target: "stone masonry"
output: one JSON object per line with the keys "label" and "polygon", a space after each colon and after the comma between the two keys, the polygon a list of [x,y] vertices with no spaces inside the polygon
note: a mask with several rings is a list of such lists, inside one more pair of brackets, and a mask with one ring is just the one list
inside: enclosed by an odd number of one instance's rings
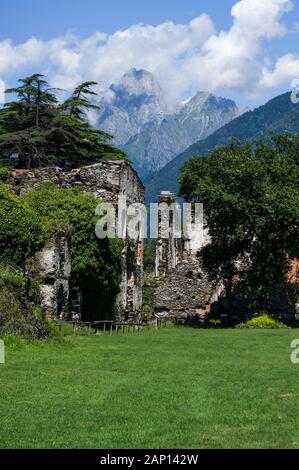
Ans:
{"label": "stone masonry", "polygon": [[40,281],[41,285],[41,305],[44,311],[49,318],[69,318],[70,308],[70,282],[71,270],[70,237],[67,233],[63,235],[56,235],[48,241],[43,250],[35,255],[31,263],[31,273],[35,275]]}
{"label": "stone masonry", "polygon": [[[117,209],[118,197],[125,196],[127,204],[138,203],[144,204],[145,198],[144,188],[137,174],[127,161],[104,161],[93,165],[78,168],[70,171],[66,171],[58,167],[48,167],[31,170],[14,170],[7,182],[12,185],[17,193],[21,195],[32,189],[37,188],[43,183],[49,181],[62,188],[82,187],[83,191],[94,196],[98,199],[113,204]],[[72,312],[76,319],[80,319],[80,311],[78,307],[80,303],[80,293],[76,293],[76,312],[73,311],[69,301],[71,297],[70,292],[77,291],[70,283],[71,268],[70,264],[69,244],[61,239],[55,238],[49,242],[42,252],[37,255],[36,265],[39,269],[42,286],[41,290],[43,306],[51,317],[72,318]],[[125,221],[123,229],[124,242],[122,279],[119,294],[115,302],[114,311],[114,318],[119,321],[123,321],[137,318],[142,304],[143,239],[142,234],[138,240],[130,239],[127,230],[127,221]]]}
{"label": "stone masonry", "polygon": [[[156,270],[157,286],[155,296],[154,308],[156,315],[171,318],[176,317],[185,318],[197,316],[204,320],[209,315],[211,308],[211,304],[215,302],[218,296],[217,287],[209,281],[207,275],[201,268],[197,253],[200,247],[199,239],[183,238],[177,238],[175,235],[175,229],[172,215],[164,212],[162,205],[166,205],[170,206],[176,202],[175,196],[170,193],[164,192],[159,195],[159,211],[158,239],[156,251]],[[169,217],[169,237],[162,237],[161,226],[164,217]],[[204,239],[201,243],[206,243],[208,239]]]}

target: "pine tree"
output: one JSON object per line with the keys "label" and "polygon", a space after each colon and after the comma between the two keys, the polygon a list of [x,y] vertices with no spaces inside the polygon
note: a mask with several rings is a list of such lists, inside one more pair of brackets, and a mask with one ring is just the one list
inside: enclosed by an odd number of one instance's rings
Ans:
{"label": "pine tree", "polygon": [[29,168],[54,164],[59,164],[63,166],[75,166],[94,162],[104,158],[126,158],[124,154],[109,143],[112,137],[98,129],[93,128],[87,120],[87,111],[99,108],[90,102],[89,97],[96,94],[92,89],[96,82],[86,82],[78,86],[70,97],[62,105],[58,101],[57,94],[59,90],[51,88],[43,75],[36,74],[18,81],[22,84],[15,88],[8,89],[6,93],[15,95],[17,100],[7,103],[0,111],[0,159],[16,159],[16,168]]}

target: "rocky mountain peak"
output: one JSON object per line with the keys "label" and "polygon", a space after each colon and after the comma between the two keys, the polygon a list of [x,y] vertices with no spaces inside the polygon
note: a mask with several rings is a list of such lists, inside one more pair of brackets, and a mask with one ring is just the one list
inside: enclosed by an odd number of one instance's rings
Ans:
{"label": "rocky mountain peak", "polygon": [[130,71],[123,76],[117,85],[112,85],[111,88],[115,91],[122,91],[129,95],[139,96],[140,95],[152,95],[156,96],[161,94],[161,89],[153,74],[148,71],[142,69],[138,71],[136,68],[132,68]]}
{"label": "rocky mountain peak", "polygon": [[118,82],[111,85],[100,104],[101,110],[97,125],[101,129],[114,136],[114,143],[124,149],[132,161],[141,176],[159,169],[178,154],[195,142],[206,137],[239,115],[239,111],[235,103],[231,100],[219,97],[207,92],[200,91],[188,101],[176,107],[170,104],[167,98],[167,90],[162,90],[159,84],[152,73],[147,70],[132,68]]}
{"label": "rocky mountain peak", "polygon": [[111,85],[100,103],[101,111],[98,122],[98,127],[113,135],[115,144],[122,145],[126,143],[133,135],[137,134],[144,125],[151,122],[155,122],[160,120],[169,113],[169,108],[164,95],[158,83],[153,75],[148,71],[133,68],[122,77],[118,83]]}
{"label": "rocky mountain peak", "polygon": [[222,109],[226,111],[230,109],[237,113],[237,106],[233,100],[214,95],[214,94],[207,92],[200,91],[184,105],[184,112],[187,110],[196,110],[197,113],[201,111],[207,110],[212,107],[213,109],[217,108]]}

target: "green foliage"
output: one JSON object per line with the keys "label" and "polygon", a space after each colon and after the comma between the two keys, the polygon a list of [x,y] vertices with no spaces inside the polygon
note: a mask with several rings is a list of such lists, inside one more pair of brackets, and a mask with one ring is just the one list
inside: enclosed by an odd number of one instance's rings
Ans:
{"label": "green foliage", "polygon": [[193,156],[206,156],[216,148],[228,144],[232,136],[238,139],[243,143],[268,136],[271,131],[279,133],[289,132],[290,133],[299,134],[299,106],[291,102],[290,93],[286,93],[274,98],[264,105],[246,113],[232,121],[218,130],[208,137],[195,143],[174,159],[158,172],[151,175],[145,180],[145,184],[147,192],[147,200],[151,202],[156,201],[157,196],[161,190],[167,189],[176,194],[180,191],[178,182],[182,166]]}
{"label": "green foliage", "polygon": [[6,351],[19,351],[25,348],[25,340],[21,337],[15,334],[7,334],[1,333],[1,328],[0,330],[0,337],[4,342]]}
{"label": "green foliage", "polygon": [[9,177],[10,175],[10,169],[5,167],[0,167],[0,182],[4,182],[5,183]]}
{"label": "green foliage", "polygon": [[12,192],[10,188],[2,183],[0,183],[0,260],[12,264],[20,265],[24,261],[26,256],[30,256],[36,251],[43,246],[45,234],[35,214],[25,205],[23,200]]}
{"label": "green foliage", "polygon": [[216,328],[221,327],[221,320],[219,319],[210,319],[208,324],[211,328],[212,327]]}
{"label": "green foliage", "polygon": [[42,75],[36,74],[18,81],[22,84],[19,87],[7,90],[6,93],[12,93],[17,96],[16,101],[5,104],[4,108],[0,109],[0,158],[7,160],[17,155],[17,167],[22,168],[27,168],[56,163],[63,165],[79,165],[83,163],[90,163],[99,159],[113,157],[126,158],[122,152],[109,144],[111,136],[91,126],[88,122],[85,111],[98,108],[89,101],[88,97],[96,94],[90,89],[96,82],[87,82],[77,87],[71,97],[61,104],[58,101],[57,94],[58,90],[50,88],[48,83]]}
{"label": "green foliage", "polygon": [[51,333],[51,330],[47,320],[38,307],[32,307],[37,298],[31,296],[28,300],[24,298],[24,280],[22,275],[17,269],[0,264],[0,330],[1,336],[6,335],[11,336],[18,335],[28,340],[39,339],[47,339]]}
{"label": "green foliage", "polygon": [[151,273],[155,271],[155,267],[156,249],[156,245],[154,240],[146,240],[144,244],[143,264],[144,270],[147,273]]}
{"label": "green foliage", "polygon": [[275,285],[283,283],[289,270],[289,258],[299,257],[299,236],[298,232],[299,216],[299,137],[286,134],[279,136],[273,135],[272,140],[256,142],[254,146],[248,144],[242,145],[237,141],[215,150],[207,158],[193,158],[184,168],[181,179],[181,194],[188,200],[204,203],[205,215],[211,238],[210,243],[200,251],[204,264],[213,279],[220,279],[225,282],[228,296],[232,292],[234,276],[238,276],[239,283],[244,282],[252,293],[258,296],[261,310],[267,307],[268,297]]}
{"label": "green foliage", "polygon": [[85,194],[79,189],[62,189],[46,183],[39,189],[28,192],[24,198],[29,208],[36,214],[50,237],[56,232],[69,230],[71,238],[72,274],[74,283],[82,287],[85,293],[85,303],[90,299],[90,305],[85,304],[85,309],[90,309],[90,317],[97,316],[101,312],[108,312],[112,309],[113,300],[119,291],[121,268],[121,257],[122,245],[121,241],[108,239],[100,240],[96,237],[95,226],[98,219],[95,215],[95,210],[98,203],[95,197]]}
{"label": "green foliage", "polygon": [[144,286],[142,291],[143,295],[143,297],[142,314],[148,318],[149,318],[153,317],[154,311],[153,305],[154,303],[155,291],[154,287]]}
{"label": "green foliage", "polygon": [[146,330],[129,334],[69,337],[71,342],[53,346],[51,342],[26,345],[21,351],[7,352],[6,365],[0,365],[1,383],[0,419],[2,426],[0,438],[1,449],[9,448],[36,449],[44,448],[155,449],[206,448],[225,449],[275,449],[298,448],[299,429],[297,424],[299,404],[298,383],[298,367],[290,362],[291,343],[298,334],[290,329],[264,330],[217,330],[177,327],[168,324],[166,328]]}
{"label": "green foliage", "polygon": [[251,319],[244,323],[237,325],[236,328],[243,329],[271,329],[288,328],[286,325],[272,318],[269,315],[266,314],[259,316]]}

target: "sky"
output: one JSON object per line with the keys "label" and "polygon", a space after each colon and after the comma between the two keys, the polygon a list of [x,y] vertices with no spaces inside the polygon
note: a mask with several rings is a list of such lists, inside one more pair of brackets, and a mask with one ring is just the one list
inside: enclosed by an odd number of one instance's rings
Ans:
{"label": "sky", "polygon": [[291,89],[291,83],[299,77],[299,0],[105,0],[0,0],[0,102],[5,99],[4,88],[15,85],[18,78],[37,72],[46,74],[52,85],[69,90],[85,79],[99,82],[99,91],[105,89],[133,67],[147,69],[153,73],[172,101],[184,100],[199,91],[207,91],[235,99],[239,105],[254,107],[283,92]]}

